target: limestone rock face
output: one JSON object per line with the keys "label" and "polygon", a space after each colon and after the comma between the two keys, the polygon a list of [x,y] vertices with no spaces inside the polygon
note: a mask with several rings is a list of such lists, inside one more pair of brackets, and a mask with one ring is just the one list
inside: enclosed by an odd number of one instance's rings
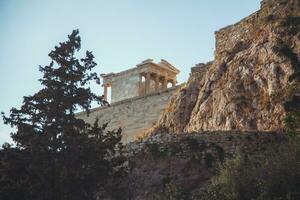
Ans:
{"label": "limestone rock face", "polygon": [[204,84],[205,80],[200,77],[205,75],[207,69],[210,64],[204,65],[205,64],[200,64],[192,68],[191,75],[187,83],[181,87],[177,94],[171,98],[170,102],[161,118],[160,117],[161,127],[168,127],[168,131],[177,132],[183,130],[190,119],[190,117],[197,101],[200,89]]}
{"label": "limestone rock face", "polygon": [[264,0],[261,4],[261,9],[257,12],[244,19],[236,24],[224,28],[216,32],[216,42],[215,61],[205,64],[200,64],[193,68],[188,81],[172,98],[168,106],[158,122],[154,131],[162,128],[166,129],[170,132],[177,133],[198,131],[227,130],[245,130],[278,131],[282,130],[285,113],[281,102],[275,101],[273,99],[277,92],[288,86],[291,81],[291,77],[299,70],[300,58],[300,0]]}

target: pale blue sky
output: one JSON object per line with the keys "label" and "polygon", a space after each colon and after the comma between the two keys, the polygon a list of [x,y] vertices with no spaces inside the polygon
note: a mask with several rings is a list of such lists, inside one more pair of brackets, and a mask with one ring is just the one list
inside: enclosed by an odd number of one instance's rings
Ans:
{"label": "pale blue sky", "polygon": [[[93,51],[98,66],[95,70],[99,73],[118,72],[133,67],[140,62],[148,58],[158,61],[162,58],[167,60],[182,71],[178,78],[178,82],[185,82],[192,66],[200,62],[206,62],[212,60],[215,46],[214,31],[236,22],[259,9],[260,0],[105,0],[0,0],[0,90],[1,94],[0,103],[0,111],[7,113],[11,107],[20,107],[23,96],[33,94],[39,90],[40,86],[38,80],[41,76],[38,70],[38,65],[45,65],[49,63],[48,53],[58,42],[65,41],[69,33],[74,29],[79,29],[82,40],[82,51],[89,50]],[[0,118],[0,145],[5,141],[10,141],[9,136],[11,128],[3,124]],[[94,93],[102,93],[100,86],[92,86]]]}

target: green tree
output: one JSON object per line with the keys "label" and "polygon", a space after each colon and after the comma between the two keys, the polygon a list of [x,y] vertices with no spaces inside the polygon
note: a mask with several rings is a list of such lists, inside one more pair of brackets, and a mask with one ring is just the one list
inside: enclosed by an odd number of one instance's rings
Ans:
{"label": "green tree", "polygon": [[43,77],[39,80],[44,88],[31,96],[24,97],[23,104],[20,109],[12,108],[8,117],[3,114],[4,122],[18,130],[11,135],[16,144],[15,149],[8,146],[1,151],[3,155],[0,159],[0,184],[8,187],[0,187],[0,200],[9,195],[13,199],[21,199],[12,197],[14,193],[23,194],[22,199],[51,199],[55,200],[64,199],[94,199],[96,191],[107,187],[108,178],[113,177],[117,170],[121,171],[124,160],[115,150],[121,150],[121,130],[115,131],[105,131],[106,124],[99,128],[97,119],[93,126],[76,117],[75,112],[79,109],[83,109],[88,113],[92,102],[96,101],[102,105],[107,103],[104,99],[93,94],[88,86],[91,81],[100,82],[97,74],[91,71],[96,66],[92,52],[87,51],[84,58],[78,59],[74,56],[81,49],[81,41],[78,30],[74,30],[65,42],[60,43],[49,55],[52,61],[48,66],[40,67]]}

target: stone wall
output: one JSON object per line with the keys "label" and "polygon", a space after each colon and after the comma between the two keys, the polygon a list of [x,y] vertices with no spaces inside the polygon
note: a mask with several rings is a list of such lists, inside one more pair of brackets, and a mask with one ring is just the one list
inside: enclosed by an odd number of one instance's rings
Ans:
{"label": "stone wall", "polygon": [[91,111],[88,117],[85,112],[79,113],[78,112],[77,117],[83,119],[92,125],[97,117],[99,120],[99,124],[109,123],[107,129],[108,130],[112,130],[122,128],[123,143],[126,143],[134,140],[135,136],[145,133],[147,130],[153,126],[165,108],[169,100],[172,95],[180,86],[176,86],[168,89],[164,91],[147,95],[142,97],[137,97],[121,101],[114,103],[109,106],[102,107],[96,108],[91,110]]}
{"label": "stone wall", "polygon": [[246,47],[250,42],[254,40],[262,37],[265,32],[258,28],[261,24],[271,20],[284,18],[289,17],[299,17],[299,8],[300,4],[298,0],[262,0],[261,3],[261,9],[246,17],[234,24],[223,28],[215,32],[216,38],[216,50],[215,52],[216,60],[224,55],[223,53],[235,53],[234,50],[238,48],[244,48],[240,46]]}
{"label": "stone wall", "polygon": [[257,25],[258,15],[259,17],[259,12],[256,12],[251,15],[243,19],[237,23],[233,25],[228,26],[219,30],[215,32],[216,38],[216,48],[215,55],[217,56],[221,56],[224,52],[228,52],[232,51],[237,42],[243,43],[247,43],[250,37],[253,37],[253,33],[255,30],[255,25]]}
{"label": "stone wall", "polygon": [[188,150],[186,143],[187,142],[187,138],[196,140],[198,143],[198,145],[204,144],[208,147],[214,146],[218,146],[222,148],[225,152],[227,156],[231,156],[240,151],[251,154],[257,152],[261,152],[266,146],[268,144],[276,142],[284,141],[284,135],[273,132],[249,131],[202,131],[204,132],[199,132],[176,134],[162,132],[159,134],[149,136],[151,137],[144,138],[141,140],[130,143],[125,146],[127,155],[132,156],[147,150],[147,145],[157,143],[155,144],[159,144],[161,150],[166,149],[172,152],[172,147],[180,148],[182,151],[181,153]]}

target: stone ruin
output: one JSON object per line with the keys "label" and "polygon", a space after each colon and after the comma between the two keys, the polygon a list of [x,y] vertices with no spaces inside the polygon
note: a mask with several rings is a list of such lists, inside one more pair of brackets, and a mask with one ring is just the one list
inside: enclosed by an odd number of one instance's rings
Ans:
{"label": "stone ruin", "polygon": [[169,87],[173,87],[177,84],[176,76],[180,71],[177,69],[168,62],[162,59],[160,63],[154,63],[152,59],[148,59],[137,65],[137,67],[118,73],[100,74],[103,79],[104,95],[105,99],[109,101],[108,98],[108,88],[112,87],[111,88],[111,103],[114,103],[123,100],[139,96],[143,96],[149,94],[165,90]]}
{"label": "stone ruin", "polygon": [[[146,133],[157,121],[160,115],[164,110],[170,98],[179,86],[176,85],[177,83],[176,77],[180,71],[168,62],[162,59],[159,63],[155,63],[152,59],[147,59],[133,68],[117,73],[101,74],[104,90],[104,98],[111,104],[108,106],[104,106],[91,109],[91,110],[88,116],[85,112],[78,113],[77,117],[82,119],[91,124],[98,118],[100,125],[108,122],[107,130],[115,130],[121,127],[123,140],[124,144],[135,140],[137,136]],[[111,91],[109,96],[109,90]]]}

